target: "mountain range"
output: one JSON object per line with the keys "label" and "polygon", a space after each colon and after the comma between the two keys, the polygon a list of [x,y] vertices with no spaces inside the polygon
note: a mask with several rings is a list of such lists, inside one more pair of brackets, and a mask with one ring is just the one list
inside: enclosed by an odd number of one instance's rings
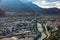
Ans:
{"label": "mountain range", "polygon": [[24,3],[19,0],[1,0],[0,3],[0,8],[2,8],[6,11],[13,12],[21,12],[19,13],[24,12],[22,13],[31,12],[36,12],[40,14],[41,15],[60,15],[60,9],[56,8],[42,8],[36,5],[31,2],[27,3]]}

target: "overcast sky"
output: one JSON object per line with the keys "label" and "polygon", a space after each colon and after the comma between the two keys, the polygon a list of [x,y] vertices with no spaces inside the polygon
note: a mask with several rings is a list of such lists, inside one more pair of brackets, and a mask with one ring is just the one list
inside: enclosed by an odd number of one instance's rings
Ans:
{"label": "overcast sky", "polygon": [[[60,9],[60,0],[19,0],[25,3],[30,2],[31,2],[36,5],[42,8],[52,8],[56,7]],[[4,1],[6,0],[1,0],[3,1]],[[2,1],[0,0],[0,2]]]}
{"label": "overcast sky", "polygon": [[60,9],[60,0],[21,0],[19,1],[26,2],[31,2],[36,5],[43,8],[52,8],[56,7]]}

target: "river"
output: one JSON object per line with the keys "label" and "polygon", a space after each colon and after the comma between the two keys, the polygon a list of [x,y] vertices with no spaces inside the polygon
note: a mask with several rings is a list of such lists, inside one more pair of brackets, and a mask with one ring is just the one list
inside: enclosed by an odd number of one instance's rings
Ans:
{"label": "river", "polygon": [[44,31],[41,24],[39,23],[37,23],[37,28],[40,33],[41,31],[41,36],[42,34],[41,38],[37,39],[39,40],[43,40],[46,36],[44,32],[42,31]]}

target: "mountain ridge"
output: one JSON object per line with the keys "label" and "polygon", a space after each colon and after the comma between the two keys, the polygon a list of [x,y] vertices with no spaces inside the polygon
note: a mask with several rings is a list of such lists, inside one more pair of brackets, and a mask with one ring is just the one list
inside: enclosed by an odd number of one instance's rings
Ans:
{"label": "mountain ridge", "polygon": [[18,12],[22,13],[20,12],[24,13],[28,12],[26,13],[31,12],[36,12],[40,14],[38,15],[60,15],[60,9],[56,8],[42,8],[36,5],[31,2],[27,3],[24,3],[18,0],[7,0],[9,1],[6,0],[6,2],[2,2],[1,0],[0,4],[0,8],[2,8],[6,11],[11,12]]}

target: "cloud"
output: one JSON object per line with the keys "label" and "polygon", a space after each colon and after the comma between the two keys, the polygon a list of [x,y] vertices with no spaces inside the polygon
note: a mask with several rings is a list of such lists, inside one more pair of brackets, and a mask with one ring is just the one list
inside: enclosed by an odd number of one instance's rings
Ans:
{"label": "cloud", "polygon": [[60,1],[60,0],[47,0],[45,1],[52,2]]}
{"label": "cloud", "polygon": [[56,7],[60,9],[60,0],[49,0],[51,1],[47,0],[40,0],[32,2],[34,4],[40,7],[45,8],[52,8]]}
{"label": "cloud", "polygon": [[21,0],[19,1],[26,2],[33,2],[37,0]]}
{"label": "cloud", "polygon": [[31,2],[36,5],[43,8],[52,8],[56,7],[60,9],[60,0],[19,0],[26,3],[29,2]]}

